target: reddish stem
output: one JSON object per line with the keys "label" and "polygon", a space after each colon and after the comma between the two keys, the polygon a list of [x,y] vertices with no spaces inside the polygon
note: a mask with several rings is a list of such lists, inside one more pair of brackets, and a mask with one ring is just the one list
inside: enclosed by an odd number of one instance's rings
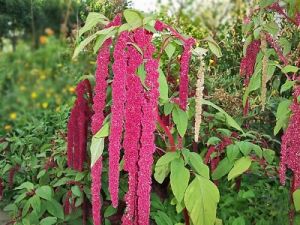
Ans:
{"label": "reddish stem", "polygon": [[164,131],[168,137],[170,145],[170,149],[172,152],[176,151],[176,147],[175,144],[174,139],[168,127],[166,126],[165,125],[161,119],[159,115],[157,117],[157,121],[160,126]]}

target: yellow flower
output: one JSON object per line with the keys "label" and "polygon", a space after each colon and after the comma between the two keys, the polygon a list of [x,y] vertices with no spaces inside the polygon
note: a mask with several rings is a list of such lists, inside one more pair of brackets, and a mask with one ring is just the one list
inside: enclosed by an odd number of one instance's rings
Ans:
{"label": "yellow flower", "polygon": [[47,107],[48,109],[48,102],[43,102],[42,104],[42,108],[46,109]]}
{"label": "yellow flower", "polygon": [[9,118],[12,120],[16,120],[17,116],[17,113],[13,112],[11,114],[10,112]]}
{"label": "yellow flower", "polygon": [[40,45],[41,44],[43,45],[47,43],[47,37],[43,35],[42,34],[39,38]]}
{"label": "yellow flower", "polygon": [[74,93],[75,91],[75,87],[69,87],[68,90],[70,93]]}
{"label": "yellow flower", "polygon": [[36,92],[32,92],[31,94],[31,98],[34,99],[38,98],[37,97],[37,93]]}
{"label": "yellow flower", "polygon": [[210,59],[209,62],[210,65],[214,63],[214,60]]}
{"label": "yellow flower", "polygon": [[54,33],[54,31],[50,28],[46,28],[45,31],[45,33],[49,36],[53,35]]}
{"label": "yellow flower", "polygon": [[12,126],[10,125],[5,125],[4,129],[7,131],[11,130],[12,128]]}

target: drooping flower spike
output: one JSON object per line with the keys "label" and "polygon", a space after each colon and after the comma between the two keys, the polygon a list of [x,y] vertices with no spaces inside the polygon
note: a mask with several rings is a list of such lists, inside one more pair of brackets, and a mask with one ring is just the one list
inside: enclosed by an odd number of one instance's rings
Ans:
{"label": "drooping flower spike", "polygon": [[[104,120],[104,113],[106,97],[107,83],[106,79],[107,79],[109,71],[110,55],[110,47],[112,43],[112,39],[110,38],[105,41],[101,47],[98,52],[97,61],[97,67],[95,76],[96,82],[94,89],[95,94],[93,100],[94,104],[93,106],[94,114],[92,118],[92,132],[94,136],[100,129]],[[101,225],[101,212],[100,214],[101,206],[101,201],[100,197],[101,185],[102,163],[102,157],[100,157],[91,168],[91,174],[92,182],[91,186],[92,200],[92,209],[93,219],[94,225]],[[106,28],[113,26],[121,25],[121,16],[119,13],[114,19],[114,20],[107,25]]]}

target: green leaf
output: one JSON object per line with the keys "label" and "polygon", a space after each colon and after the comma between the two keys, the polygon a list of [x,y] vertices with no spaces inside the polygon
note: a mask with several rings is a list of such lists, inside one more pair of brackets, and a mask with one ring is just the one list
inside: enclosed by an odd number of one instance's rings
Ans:
{"label": "green leaf", "polygon": [[111,32],[115,32],[116,28],[114,27],[110,27],[105,29],[104,29],[93,34],[85,39],[81,42],[79,44],[75,49],[74,53],[72,57],[72,59],[75,59],[82,50],[91,42],[98,36],[101,35],[106,35],[110,33]]}
{"label": "green leaf", "polygon": [[214,180],[218,180],[224,176],[229,173],[229,172],[232,168],[233,167],[233,163],[234,162],[230,161],[227,157],[225,158],[221,161],[220,162],[217,167],[213,172],[212,175],[212,179]]}
{"label": "green leaf", "polygon": [[175,107],[172,112],[172,114],[174,122],[176,125],[178,132],[182,138],[184,136],[187,129],[188,121],[187,113],[179,108],[177,107]]}
{"label": "green leaf", "polygon": [[166,102],[164,105],[164,115],[169,115],[172,111],[174,107],[174,104],[169,102]]}
{"label": "green leaf", "polygon": [[91,152],[91,167],[93,167],[93,166],[96,162],[101,156],[103,152],[104,146],[104,138],[97,138],[96,136],[97,134],[92,137],[92,138],[90,150]]}
{"label": "green leaf", "polygon": [[52,188],[49,186],[42,186],[35,190],[36,195],[37,195],[41,198],[48,200],[51,200],[52,198]]}
{"label": "green leaf", "polygon": [[278,134],[279,131],[283,128],[283,129],[287,126],[289,119],[291,111],[290,111],[289,107],[291,103],[291,100],[286,99],[282,101],[281,101],[278,106],[276,114],[276,124],[274,130],[274,135]]}
{"label": "green leaf", "polygon": [[86,22],[85,20],[85,24],[79,31],[79,36],[80,36],[86,32],[90,30],[94,27],[99,23],[106,25],[108,23],[108,19],[103,15],[99,13],[95,12],[90,12],[87,17]]}
{"label": "green leaf", "polygon": [[293,198],[295,209],[296,211],[300,211],[300,189],[297,189],[297,190],[293,192]]}
{"label": "green leaf", "polygon": [[282,67],[282,72],[286,74],[287,73],[295,73],[300,69],[298,67],[290,65],[285,66],[283,69]]}
{"label": "green leaf", "polygon": [[212,136],[214,137],[210,137],[207,142],[207,146],[214,145],[218,144],[221,140],[220,138],[216,137]]}
{"label": "green leaf", "polygon": [[278,33],[279,29],[278,25],[273,21],[270,22],[264,25],[264,28],[267,32],[273,34],[271,35],[276,35]]}
{"label": "green leaf", "polygon": [[131,9],[127,9],[125,10],[124,10],[123,14],[125,18],[125,19],[132,29],[135,29],[143,25],[143,16],[138,11]]}
{"label": "green leaf", "polygon": [[71,190],[74,196],[81,197],[82,195],[82,193],[80,189],[77,185],[74,186],[73,187],[72,185]]}
{"label": "green leaf", "polygon": [[168,99],[168,85],[165,75],[162,70],[163,69],[159,68],[159,89],[160,97],[165,103]]}
{"label": "green leaf", "polygon": [[58,218],[63,219],[64,219],[64,211],[62,205],[58,203],[55,199],[50,200],[52,201],[47,201],[46,206],[48,212],[52,215]]}
{"label": "green leaf", "polygon": [[33,183],[27,181],[27,182],[22,183],[21,185],[15,188],[15,190],[27,189],[29,192],[29,190],[33,190],[34,188],[34,187]]}
{"label": "green leaf", "polygon": [[254,74],[251,77],[248,87],[247,87],[243,96],[243,106],[245,106],[247,100],[249,95],[251,92],[256,90],[260,88],[261,84],[261,68],[262,66],[260,62],[256,67]]}
{"label": "green leaf", "polygon": [[240,154],[239,147],[237,145],[233,144],[232,144],[228,146],[227,146],[226,150],[226,154],[229,160],[232,162],[236,160]]}
{"label": "green leaf", "polygon": [[235,219],[232,223],[232,225],[246,225],[245,221],[243,217],[237,217],[239,218],[235,218]]}
{"label": "green leaf", "polygon": [[33,210],[36,210],[34,211],[39,212],[41,208],[41,200],[39,196],[35,195],[33,195],[29,200],[30,203]]}
{"label": "green leaf", "polygon": [[277,0],[263,0],[259,1],[259,4],[261,8],[265,8],[269,6],[275,2]]}
{"label": "green leaf", "polygon": [[263,156],[265,159],[269,164],[273,162],[272,161],[274,160],[275,155],[275,151],[274,151],[270,149],[263,149]]}
{"label": "green leaf", "polygon": [[109,217],[113,215],[117,212],[117,208],[111,207],[113,206],[109,206],[105,209],[104,213],[104,217],[106,218]]}
{"label": "green leaf", "polygon": [[251,167],[251,161],[250,157],[246,156],[244,156],[235,162],[233,167],[229,173],[228,176],[228,180],[231,180],[239,176],[249,169],[250,165]]}
{"label": "green leaf", "polygon": [[184,167],[184,162],[182,158],[178,159],[176,159],[171,162],[171,170],[170,181],[172,190],[174,195],[178,202],[180,202],[183,200],[185,191],[188,185],[190,177],[190,173],[188,169]]}
{"label": "green leaf", "polygon": [[186,207],[189,213],[191,220],[194,225],[214,225],[216,220],[216,216],[217,204],[219,201],[220,196],[217,186],[209,180],[196,175],[194,179],[190,184],[187,189],[185,194],[184,201]]}
{"label": "green leaf", "polygon": [[108,122],[107,121],[95,135],[96,138],[101,138],[108,137],[108,136],[110,132],[110,123]]}
{"label": "green leaf", "polygon": [[213,39],[211,36],[209,36],[203,40],[206,40],[208,43],[208,45],[213,54],[215,54],[218,58],[222,56],[222,54],[221,50],[219,46]]}
{"label": "green leaf", "polygon": [[220,113],[224,114],[224,115],[226,119],[227,125],[236,129],[237,130],[241,131],[243,134],[244,132],[238,123],[228,114],[221,108],[211,102],[204,99],[202,101],[202,104],[211,106],[212,107],[219,111]]}
{"label": "green leaf", "polygon": [[189,164],[193,170],[194,171],[198,174],[204,177],[205,178],[209,179],[209,170],[208,166],[204,164],[202,159],[200,155],[194,152],[190,152],[189,155]]}
{"label": "green leaf", "polygon": [[241,141],[236,143],[240,150],[243,154],[244,155],[246,156],[249,155],[249,154],[253,148],[253,144],[251,142],[245,141]]}
{"label": "green leaf", "polygon": [[57,223],[57,218],[55,217],[47,217],[45,218],[40,221],[40,225],[52,225]]}
{"label": "green leaf", "polygon": [[97,37],[95,44],[93,48],[93,51],[95,55],[99,49],[107,39],[111,38],[117,31],[118,30],[113,30],[113,31],[107,34],[102,34]]}
{"label": "green leaf", "polygon": [[154,177],[157,182],[161,184],[170,172],[170,165],[169,167],[170,162],[177,158],[179,158],[179,156],[177,152],[167,152],[166,154],[159,158],[155,166],[155,168]]}
{"label": "green leaf", "polygon": [[169,59],[172,57],[176,49],[176,46],[171,42],[169,42],[165,49],[165,51],[167,54]]}
{"label": "green leaf", "polygon": [[294,85],[296,81],[289,80],[285,80],[287,81],[281,86],[280,93],[282,93],[292,88]]}
{"label": "green leaf", "polygon": [[159,210],[159,212],[158,210],[154,217],[154,219],[156,223],[156,224],[163,225],[173,225],[173,223],[170,217],[164,212]]}

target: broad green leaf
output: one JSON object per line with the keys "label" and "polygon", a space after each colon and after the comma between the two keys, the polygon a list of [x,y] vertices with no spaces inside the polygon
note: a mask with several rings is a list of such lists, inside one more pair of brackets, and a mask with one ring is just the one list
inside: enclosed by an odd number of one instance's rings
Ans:
{"label": "broad green leaf", "polygon": [[168,85],[165,75],[162,70],[162,69],[159,68],[159,89],[160,97],[164,102],[168,100]]}
{"label": "broad green leaf", "polygon": [[217,186],[209,180],[197,175],[187,188],[184,199],[184,202],[189,214],[191,220],[194,225],[214,225],[216,220],[216,216],[217,204],[219,201],[220,196]]}
{"label": "broad green leaf", "polygon": [[107,34],[102,34],[97,37],[95,44],[93,48],[94,55],[95,54],[96,54],[101,46],[102,46],[105,41],[113,36],[118,31],[114,30],[113,31]]}
{"label": "broad green leaf", "polygon": [[281,101],[278,106],[276,114],[276,124],[274,130],[274,135],[278,134],[278,132],[283,128],[284,130],[288,123],[291,111],[290,111],[289,107],[291,103],[291,100],[286,99],[282,101]]}
{"label": "broad green leaf", "polygon": [[279,40],[279,42],[283,49],[283,54],[286,55],[291,51],[291,44],[289,40],[283,37],[282,36]]}
{"label": "broad green leaf", "polygon": [[110,206],[107,207],[104,212],[104,216],[105,218],[109,217],[113,215],[117,212],[117,209],[110,205]]}
{"label": "broad green leaf", "polygon": [[39,212],[41,208],[41,200],[39,196],[37,195],[33,195],[28,201],[30,202],[32,209],[36,211],[37,212]]}
{"label": "broad green leaf", "polygon": [[173,225],[173,223],[170,217],[164,212],[159,210],[159,212],[158,210],[154,217],[154,219],[156,223],[156,224],[163,225]]}
{"label": "broad green leaf", "polygon": [[232,145],[228,145],[226,149],[226,154],[229,160],[232,162],[236,160],[240,154],[240,151],[238,146],[234,144],[230,144]]}
{"label": "broad green leaf", "polygon": [[190,173],[188,169],[184,167],[184,162],[182,158],[178,158],[180,159],[176,159],[171,162],[171,168],[170,181],[172,190],[174,195],[178,202],[180,202],[183,200],[185,191],[188,185],[190,177]]}
{"label": "broad green leaf", "polygon": [[219,46],[213,39],[211,36],[208,36],[208,37],[203,40],[206,40],[208,43],[208,45],[213,54],[215,54],[218,58],[222,56],[221,48]]}
{"label": "broad green leaf", "polygon": [[290,89],[294,86],[295,82],[295,81],[290,80],[286,80],[286,82],[281,86],[280,93],[282,93]]}
{"label": "broad green leaf", "polygon": [[218,144],[221,140],[220,138],[216,137],[212,136],[214,137],[210,137],[207,142],[207,146],[214,145]]}
{"label": "broad green leaf", "polygon": [[52,188],[49,186],[42,186],[38,188],[37,188],[35,192],[37,196],[38,195],[41,198],[48,200],[51,200],[52,198]]}
{"label": "broad green leaf", "polygon": [[264,25],[264,28],[267,32],[273,34],[271,35],[276,35],[278,33],[279,29],[278,24],[273,21],[270,22]]}
{"label": "broad green leaf", "polygon": [[110,123],[108,122],[107,121],[95,135],[96,138],[103,138],[108,136],[110,132]]}
{"label": "broad green leaf", "polygon": [[129,25],[130,25],[132,29],[135,29],[143,25],[143,17],[140,12],[137,11],[132,9],[128,9],[124,10],[123,14],[125,18],[125,19]]}
{"label": "broad green leaf", "polygon": [[40,225],[50,225],[57,224],[57,218],[55,217],[47,217],[45,218],[40,221]]}
{"label": "broad green leaf", "polygon": [[87,17],[86,22],[85,20],[85,24],[79,31],[79,36],[80,36],[86,32],[90,30],[94,27],[99,23],[106,25],[108,23],[108,19],[103,15],[99,13],[95,12],[90,12]]}
{"label": "broad green leaf", "polygon": [[293,192],[293,198],[295,209],[296,211],[300,211],[300,189],[297,189],[297,190]]}
{"label": "broad green leaf", "polygon": [[261,84],[261,63],[259,63],[256,68],[254,74],[251,76],[249,84],[243,96],[243,106],[245,106],[249,95],[251,92],[256,90],[260,88]]}
{"label": "broad green leaf", "polygon": [[52,215],[58,218],[63,219],[64,219],[64,211],[62,205],[59,203],[54,199],[50,200],[52,201],[47,201],[47,203],[46,207],[48,212]]}
{"label": "broad green leaf", "polygon": [[[90,150],[91,152],[91,167],[93,167],[93,166],[96,162],[101,156],[103,152],[104,146],[104,138],[101,137],[99,138],[96,137],[97,134],[92,137],[92,138]],[[101,131],[100,129],[99,133]]]}
{"label": "broad green leaf", "polygon": [[172,111],[174,107],[174,104],[169,102],[166,102],[164,105],[164,115],[169,115]]}
{"label": "broad green leaf", "polygon": [[285,66],[283,69],[282,67],[282,72],[285,73],[295,73],[300,69],[298,67],[290,65]]}
{"label": "broad green leaf", "polygon": [[226,157],[227,158],[225,158],[221,161],[220,162],[217,167],[213,172],[212,174],[212,178],[213,180],[217,180],[221,178],[227,174],[229,173],[229,172],[232,168],[234,163],[231,161]]}
{"label": "broad green leaf", "polygon": [[265,159],[269,164],[273,162],[272,161],[274,160],[275,155],[275,151],[274,151],[270,149],[263,149],[263,156]]}
{"label": "broad green leaf", "polygon": [[194,152],[190,152],[189,155],[189,164],[196,173],[205,178],[209,179],[209,170],[208,166],[204,164],[202,159],[200,155]]}
{"label": "broad green leaf", "polygon": [[166,177],[170,172],[170,162],[177,158],[179,158],[179,154],[176,152],[167,152],[166,154],[159,158],[155,166],[155,170],[154,175],[155,180],[159,183],[162,183]]}
{"label": "broad green leaf", "polygon": [[[100,35],[106,35],[110,33],[111,32],[115,32],[116,27],[111,27],[98,31],[90,36],[86,38],[82,41],[79,44],[75,49],[75,50],[73,54],[72,59],[75,59],[82,50],[91,42],[97,37]],[[100,45],[99,47],[101,47]]]}
{"label": "broad green leaf", "polygon": [[265,8],[269,6],[275,2],[277,0],[263,0],[259,1],[259,4],[261,8]]}
{"label": "broad green leaf", "polygon": [[169,59],[172,57],[176,49],[176,46],[171,42],[169,42],[165,49],[165,51],[167,54]]}
{"label": "broad green leaf", "polygon": [[172,114],[174,122],[176,125],[178,132],[182,138],[184,136],[187,129],[188,121],[187,113],[179,108],[177,107],[175,107],[172,112]]}
{"label": "broad green leaf", "polygon": [[75,185],[71,187],[71,190],[74,196],[81,197],[82,195],[82,193],[80,189],[77,185]]}
{"label": "broad green leaf", "polygon": [[250,165],[251,167],[251,161],[250,157],[246,156],[244,156],[235,162],[233,167],[229,173],[228,176],[228,180],[231,180],[239,176],[249,169]]}
{"label": "broad green leaf", "polygon": [[27,181],[23,183],[19,186],[15,188],[15,190],[26,189],[29,191],[29,190],[33,190],[34,188],[34,187],[33,183]]}
{"label": "broad green leaf", "polygon": [[228,114],[221,108],[211,102],[204,99],[202,101],[202,104],[211,106],[212,107],[219,111],[220,113],[224,114],[224,115],[226,119],[227,125],[236,129],[237,130],[241,131],[243,134],[244,132],[238,123]]}
{"label": "broad green leaf", "polygon": [[251,142],[245,141],[241,141],[236,143],[240,150],[243,154],[244,155],[246,156],[249,155],[249,154],[253,148],[253,144]]}

